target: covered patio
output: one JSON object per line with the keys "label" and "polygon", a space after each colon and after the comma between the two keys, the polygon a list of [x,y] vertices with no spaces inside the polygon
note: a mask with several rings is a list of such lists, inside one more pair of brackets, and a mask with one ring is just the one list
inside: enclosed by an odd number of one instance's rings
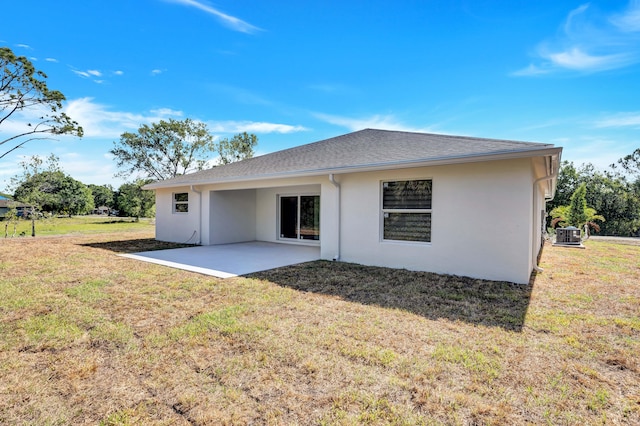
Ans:
{"label": "covered patio", "polygon": [[124,254],[119,256],[222,278],[228,278],[320,259],[320,247],[300,245],[254,241],[250,242],[202,246]]}

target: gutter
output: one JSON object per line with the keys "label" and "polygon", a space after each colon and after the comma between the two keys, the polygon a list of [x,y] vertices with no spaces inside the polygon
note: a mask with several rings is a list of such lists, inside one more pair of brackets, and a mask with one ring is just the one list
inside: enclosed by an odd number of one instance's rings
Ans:
{"label": "gutter", "polygon": [[202,193],[201,191],[196,189],[194,185],[190,186],[191,191],[198,194],[198,201],[199,199],[198,208],[198,230],[196,231],[198,236],[196,244],[201,246],[201,241],[202,219]]}
{"label": "gutter", "polygon": [[337,253],[334,255],[333,260],[336,261],[340,260],[341,233],[341,187],[339,183],[335,180],[333,172],[329,176],[329,180],[335,187],[337,191]]}
{"label": "gutter", "polygon": [[[554,167],[554,163],[553,156],[549,157],[550,158],[549,167],[549,174],[540,178],[536,179],[533,184],[533,195],[532,193],[533,200],[532,205],[534,209],[535,209],[536,197],[536,193],[538,189],[538,185],[540,182],[552,180],[557,178],[559,173],[560,154],[558,154],[558,161],[557,159],[558,168]],[[553,189],[549,197],[545,195],[544,204],[545,202],[545,213],[546,211],[546,203],[551,201],[554,199],[556,191]],[[543,272],[544,270],[538,266],[537,261],[537,255],[534,255],[533,268],[536,272]],[[532,221],[532,236],[535,235],[535,231],[536,225],[535,221]],[[531,252],[534,253],[535,251],[535,246]],[[535,217],[535,210],[533,212],[533,217]]]}

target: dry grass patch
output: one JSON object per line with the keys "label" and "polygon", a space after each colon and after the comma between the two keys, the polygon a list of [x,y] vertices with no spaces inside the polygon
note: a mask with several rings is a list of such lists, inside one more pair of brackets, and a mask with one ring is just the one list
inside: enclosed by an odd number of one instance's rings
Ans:
{"label": "dry grass patch", "polygon": [[591,241],[586,251],[546,247],[542,260],[545,271],[530,286],[327,262],[315,262],[269,271],[248,277],[222,280],[119,257],[115,254],[169,246],[152,241],[148,232],[9,240],[0,247],[0,416],[1,424],[201,424],[310,424],[333,425],[376,424],[640,424],[640,247]]}

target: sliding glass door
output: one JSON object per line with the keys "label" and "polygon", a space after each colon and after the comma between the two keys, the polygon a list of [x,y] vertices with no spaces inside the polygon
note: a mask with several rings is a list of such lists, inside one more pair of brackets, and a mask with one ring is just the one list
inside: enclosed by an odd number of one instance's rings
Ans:
{"label": "sliding glass door", "polygon": [[289,239],[319,241],[320,231],[320,197],[317,195],[296,195],[292,196],[279,196],[279,228],[280,239]]}

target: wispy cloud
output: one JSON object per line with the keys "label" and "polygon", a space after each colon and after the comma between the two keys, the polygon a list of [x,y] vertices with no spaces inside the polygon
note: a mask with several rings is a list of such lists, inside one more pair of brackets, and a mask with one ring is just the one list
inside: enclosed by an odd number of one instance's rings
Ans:
{"label": "wispy cloud", "polygon": [[59,61],[57,59],[53,58],[45,58],[46,63],[47,62],[58,63]]}
{"label": "wispy cloud", "polygon": [[515,76],[536,76],[563,71],[575,71],[587,73],[599,72],[626,67],[640,62],[640,0],[631,0],[625,10],[614,14],[604,15],[588,4],[584,4],[569,12],[558,36],[540,43],[535,50],[536,61],[523,68],[511,74]]}
{"label": "wispy cloud", "polygon": [[300,132],[310,130],[303,126],[264,122],[242,121],[215,121],[206,123],[210,131],[217,133],[239,133],[244,132],[265,134],[270,133],[286,134]]}
{"label": "wispy cloud", "polygon": [[640,31],[640,0],[631,0],[628,9],[622,13],[618,14],[614,14],[610,19],[611,22],[618,27],[621,31],[628,32],[636,32]]}
{"label": "wispy cloud", "polygon": [[[64,111],[82,126],[86,137],[111,138],[118,138],[123,132],[137,131],[142,124],[149,124],[170,118],[179,119],[184,118],[184,112],[168,108],[159,108],[151,110],[147,113],[134,113],[111,110],[109,106],[97,103],[91,98],[86,97],[69,101]],[[213,133],[233,134],[243,132],[259,133],[263,134],[270,133],[286,134],[309,130],[302,126],[277,123],[246,121],[207,121],[207,128]]]}
{"label": "wispy cloud", "polygon": [[640,112],[626,112],[614,114],[596,121],[595,126],[599,128],[626,127],[640,128]]}
{"label": "wispy cloud", "polygon": [[158,69],[153,69],[152,71],[151,69],[151,74],[154,76],[161,74],[165,71],[164,70]]}
{"label": "wispy cloud", "polygon": [[350,117],[339,116],[321,113],[312,113],[313,116],[325,122],[346,128],[351,131],[361,130],[367,128],[373,128],[390,130],[394,130],[414,132],[431,132],[434,130],[428,127],[418,128],[413,126],[409,126],[401,122],[395,117],[392,115],[380,115],[378,114],[367,117],[356,118]]}
{"label": "wispy cloud", "polygon": [[238,18],[224,13],[217,9],[203,2],[192,0],[164,0],[167,1],[198,9],[216,17],[221,23],[232,30],[244,33],[251,34],[262,31],[262,29]]}
{"label": "wispy cloud", "polygon": [[150,111],[153,114],[162,117],[181,117],[185,114],[182,111],[170,109],[171,108],[161,108],[157,109],[154,109]]}
{"label": "wispy cloud", "polygon": [[168,118],[168,112],[183,114],[169,109],[162,109],[151,111],[147,114],[134,113],[121,111],[112,111],[109,106],[97,103],[91,97],[86,97],[69,101],[66,105],[65,112],[82,126],[84,130],[85,137],[114,138],[119,137],[122,133],[130,131],[135,131],[143,124],[147,124]]}
{"label": "wispy cloud", "polygon": [[113,71],[113,74],[119,76],[125,75],[124,74],[124,72],[120,70],[115,70],[117,71]]}
{"label": "wispy cloud", "polygon": [[96,70],[91,70],[81,71],[83,70],[72,69],[72,72],[81,77],[90,79],[92,78],[95,83],[101,84],[105,82],[103,79],[99,79],[98,77],[102,77],[103,75],[102,71]]}
{"label": "wispy cloud", "polygon": [[16,44],[16,48],[17,47],[29,50],[33,50],[33,49],[30,45],[24,44]]}

